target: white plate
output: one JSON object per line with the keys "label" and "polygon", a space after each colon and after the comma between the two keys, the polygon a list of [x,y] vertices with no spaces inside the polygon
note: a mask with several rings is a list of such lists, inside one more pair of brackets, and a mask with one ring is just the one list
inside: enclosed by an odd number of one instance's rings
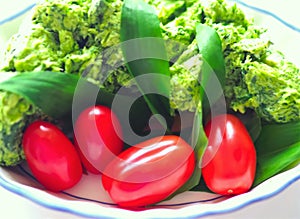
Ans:
{"label": "white plate", "polygon": [[1,50],[2,52],[5,47],[5,42],[10,38],[12,34],[16,33],[18,31],[19,25],[26,15],[34,6],[36,4],[37,0],[22,0],[14,1],[0,0],[0,52]]}
{"label": "white plate", "polygon": [[135,211],[128,210],[119,208],[112,203],[110,199],[102,189],[100,175],[85,175],[79,183],[71,189],[61,193],[52,193],[45,190],[32,178],[26,167],[20,165],[12,169],[0,168],[0,185],[12,192],[20,195],[42,206],[58,211],[68,212],[80,216],[92,218],[128,218],[151,219],[172,218],[198,218],[206,216],[231,212],[251,204],[271,197],[276,195],[285,189],[293,183],[300,179],[300,165],[290,170],[275,176],[256,187],[247,193],[229,198],[225,198],[221,196],[202,192],[186,192],[179,195],[168,201],[163,202],[152,208]]}
{"label": "white plate", "polygon": [[[220,214],[237,210],[253,203],[258,202],[278,194],[300,178],[300,165],[290,170],[275,176],[261,184],[247,193],[229,198],[225,198],[221,196],[209,193],[187,192],[181,194],[168,201],[159,204],[158,206],[138,211],[133,211],[121,209],[114,205],[102,188],[99,175],[84,175],[78,185],[71,189],[61,193],[52,193],[45,190],[33,179],[25,164],[12,168],[0,168],[0,185],[9,191],[17,194],[47,208],[57,211],[67,212],[79,216],[99,218],[198,218],[215,214]],[[284,6],[279,4],[275,5],[269,1],[263,1],[244,1],[239,3],[242,8],[251,16],[255,17],[255,21],[260,24],[269,28],[269,33],[278,49],[284,52],[289,59],[300,66],[299,54],[300,48],[300,26],[298,27],[300,20],[296,10],[296,0],[285,1]],[[35,1],[30,0],[27,6],[11,13],[6,17],[0,19],[0,39],[4,42],[16,31],[18,26],[25,15],[24,12],[30,8]],[[298,21],[294,20],[298,17]]]}

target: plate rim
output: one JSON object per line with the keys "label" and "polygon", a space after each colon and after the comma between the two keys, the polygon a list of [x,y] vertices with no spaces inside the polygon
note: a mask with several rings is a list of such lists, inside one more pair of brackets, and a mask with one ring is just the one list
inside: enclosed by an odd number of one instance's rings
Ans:
{"label": "plate rim", "polygon": [[[300,164],[291,169],[276,175],[257,186],[260,187],[268,186],[269,180],[281,183],[280,186],[273,190],[269,188],[264,194],[251,198],[251,191],[225,200],[218,203],[208,204],[199,203],[188,205],[178,209],[167,209],[157,208],[140,211],[132,211],[120,208],[115,208],[103,206],[95,203],[87,202],[84,204],[89,205],[97,205],[98,211],[89,213],[83,210],[76,208],[72,208],[73,205],[69,205],[69,202],[63,204],[67,200],[62,200],[59,197],[54,196],[49,193],[44,192],[45,198],[41,200],[34,196],[30,189],[34,191],[39,189],[28,186],[22,184],[16,185],[4,178],[2,172],[4,168],[0,166],[0,186],[9,191],[48,209],[72,214],[81,217],[105,219],[126,218],[138,217],[142,219],[158,218],[162,217],[154,217],[159,210],[159,215],[163,211],[164,218],[173,219],[181,218],[184,211],[184,218],[198,218],[229,213],[243,208],[253,203],[259,202],[275,196],[289,187],[294,183],[300,179]],[[201,210],[195,213],[195,208],[200,205],[205,206],[217,206],[217,210]],[[227,208],[226,204],[233,202],[241,196],[245,199],[237,205]],[[56,200],[60,200],[62,201],[58,202],[45,201],[44,200],[50,197]],[[114,209],[114,215],[118,212],[121,217],[112,216],[110,210]],[[24,190],[23,186],[30,188],[29,190]],[[75,202],[75,204],[81,204],[84,202]],[[148,216],[150,212],[152,216]],[[278,180],[279,177],[282,180]]]}
{"label": "plate rim", "polygon": [[[263,195],[249,200],[245,200],[241,203],[230,208],[225,208],[214,211],[213,210],[196,213],[191,213],[194,211],[187,211],[187,214],[184,214],[185,218],[196,218],[210,216],[212,215],[229,213],[243,208],[253,203],[259,202],[265,200],[274,196],[283,191],[300,179],[300,164],[293,168],[275,176],[269,179],[275,179],[283,177],[283,174],[287,174],[293,171],[297,173],[287,180],[286,178],[278,188],[272,191],[269,191]],[[54,203],[44,202],[40,200],[36,197],[29,191],[25,190],[17,185],[11,183],[2,176],[2,167],[0,167],[0,186],[7,190],[11,192],[27,199],[39,205],[47,208],[53,210],[64,212],[83,217],[104,218],[111,219],[117,217],[107,214],[109,212],[105,211],[99,215],[99,212],[91,214],[86,212],[81,211],[81,209],[72,209],[69,205],[65,206],[59,206]],[[300,33],[300,28],[296,26],[289,23],[276,14],[262,8],[257,7],[250,4],[246,3],[248,1],[236,0],[227,0],[238,4],[249,9],[257,12],[271,17],[277,20],[281,23],[286,27]],[[0,20],[0,26],[17,18],[31,10],[37,3],[34,3],[29,5],[23,9],[5,18]],[[186,206],[179,209],[163,209],[168,212],[181,210],[186,209],[192,209],[193,205],[191,206]],[[145,216],[145,214],[140,214],[140,212],[127,212],[126,216],[127,215],[131,217],[134,216]],[[179,218],[174,216],[174,214],[170,214],[171,217],[165,217],[168,218]],[[264,185],[268,182],[266,181],[259,185]],[[144,211],[142,212],[154,211],[153,209]],[[102,206],[98,206],[101,208],[107,208]],[[120,209],[122,213],[124,209]],[[147,217],[140,217],[143,218],[149,218]]]}
{"label": "plate rim", "polygon": [[29,4],[22,9],[21,9],[14,13],[8,16],[1,19],[0,22],[0,26],[5,24],[16,19],[30,11],[33,7],[35,7],[37,3],[31,3],[33,4]]}

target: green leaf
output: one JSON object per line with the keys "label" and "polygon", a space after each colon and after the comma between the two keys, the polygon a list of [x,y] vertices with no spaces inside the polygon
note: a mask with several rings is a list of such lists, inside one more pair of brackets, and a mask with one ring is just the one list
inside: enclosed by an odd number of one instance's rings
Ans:
{"label": "green leaf", "polygon": [[262,154],[258,154],[257,161],[257,167],[255,179],[253,186],[254,187],[262,182],[279,173],[284,170],[288,167],[296,162],[299,163],[300,161],[300,141],[296,143],[285,147],[273,152],[261,155]]}
{"label": "green leaf", "polygon": [[26,99],[33,104],[37,106],[44,112],[48,115],[54,118],[61,118],[67,115],[71,110],[72,103],[74,91],[78,82],[79,76],[75,75],[61,73],[55,72],[25,72],[27,73],[17,74],[0,82],[0,90],[3,90],[18,94]]}
{"label": "green leaf", "polygon": [[201,187],[202,190],[203,186],[199,186],[199,185],[201,178],[201,164],[203,155],[208,143],[208,140],[204,131],[203,125],[202,111],[200,105],[197,111],[194,116],[194,118],[190,145],[194,147],[194,149],[196,160],[196,165],[194,171],[192,175],[187,182],[169,197],[167,198],[169,199],[180,193],[194,189],[198,189]]}
{"label": "green leaf", "polygon": [[294,165],[300,162],[300,121],[283,124],[271,124],[263,125],[261,132],[255,144],[257,155],[257,169],[255,181],[253,187],[284,170],[288,169]]}
{"label": "green leaf", "polygon": [[[162,37],[159,20],[154,9],[142,0],[125,0],[122,8],[121,21],[121,28],[120,33],[122,45],[121,46],[129,71],[135,79],[138,87],[141,92],[153,115],[158,114],[162,115],[166,119],[169,127],[171,122],[169,100],[170,88],[170,77],[169,64],[163,38]],[[164,122],[158,117],[159,122],[164,126]]]}
{"label": "green leaf", "polygon": [[245,126],[252,139],[253,143],[254,142],[257,140],[261,133],[262,128],[261,119],[257,114],[255,111],[249,110],[246,113],[242,114],[238,113],[234,113],[242,122]]}
{"label": "green leaf", "polygon": [[54,118],[59,119],[70,116],[72,112],[73,100],[75,94],[78,95],[76,99],[80,99],[80,106],[81,110],[91,105],[91,102],[87,100],[91,93],[96,94],[93,104],[98,103],[105,105],[110,106],[115,96],[98,87],[98,86],[91,83],[77,75],[58,72],[43,71],[39,72],[32,72],[16,73],[12,74],[8,73],[0,73],[0,90],[7,91],[17,94],[24,98],[34,105],[38,107],[46,114]]}
{"label": "green leaf", "polygon": [[[203,127],[203,117],[204,113],[208,113],[210,106],[214,104],[222,97],[224,84],[225,84],[225,64],[222,49],[221,41],[216,31],[212,28],[206,25],[198,24],[196,27],[196,39],[199,51],[202,55],[203,61],[201,73],[199,80],[199,84],[203,87],[200,94],[200,100],[198,108],[195,113],[191,141],[191,145],[195,147],[194,149],[196,156],[196,166],[193,174],[191,177],[176,193],[177,194],[181,192],[190,190],[198,185],[200,181],[201,177],[201,168],[202,158],[205,151],[207,147],[208,140]],[[214,114],[216,109],[211,109],[211,113]]]}
{"label": "green leaf", "polygon": [[202,159],[203,155],[206,149],[208,144],[208,140],[203,127],[203,115],[201,107],[195,114],[192,132],[192,136],[191,145],[195,147],[194,149],[196,157],[196,166],[194,172],[192,176],[184,186],[185,191],[187,191],[198,185],[200,181],[201,177],[201,171],[202,165],[201,167]]}
{"label": "green leaf", "polygon": [[196,39],[199,51],[202,56],[203,60],[202,68],[200,78],[202,88],[200,96],[203,101],[202,103],[204,112],[207,112],[210,107],[223,95],[223,89],[225,85],[225,63],[223,54],[222,49],[222,44],[219,36],[213,28],[200,23],[196,25]]}
{"label": "green leaf", "polygon": [[[130,112],[130,119],[129,123],[134,131],[143,129],[145,123],[139,118],[146,117],[150,117],[150,113],[148,107],[144,101],[134,99],[134,97],[119,94],[115,95],[107,92],[96,85],[89,82],[85,79],[77,75],[55,72],[49,72],[44,72],[7,73],[0,73],[0,90],[8,91],[19,95],[41,109],[46,114],[57,119],[62,119],[70,124],[72,118],[76,119],[79,113],[86,108],[92,105],[97,104],[105,105],[110,107],[116,98],[120,102],[117,104],[125,106],[128,102],[137,102],[131,107]],[[120,121],[124,123],[128,123],[128,117],[123,115],[124,113],[121,108],[116,110],[117,117],[127,119],[126,121]]]}
{"label": "green leaf", "polygon": [[272,153],[275,151],[280,150],[285,147],[300,141],[300,121],[296,122],[294,122],[283,124],[270,124],[262,126],[262,129],[260,134],[256,142],[255,141],[256,150],[258,154],[265,154]]}

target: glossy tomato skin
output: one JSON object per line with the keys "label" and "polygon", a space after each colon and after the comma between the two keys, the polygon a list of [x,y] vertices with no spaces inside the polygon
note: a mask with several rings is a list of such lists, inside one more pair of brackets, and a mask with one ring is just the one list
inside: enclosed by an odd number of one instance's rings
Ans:
{"label": "glossy tomato skin", "polygon": [[82,167],[80,159],[71,141],[65,136],[63,132],[54,125],[48,122],[40,121],[36,121],[28,126],[24,133],[22,141],[23,148],[26,160],[31,171],[38,181],[49,190],[56,192],[64,190],[72,187],[82,178]]}
{"label": "glossy tomato skin", "polygon": [[122,131],[120,123],[117,117],[111,109],[105,106],[99,105],[89,107],[81,112],[75,123],[74,128],[74,135],[76,148],[80,150],[80,155],[84,166],[88,171],[92,173],[97,174],[101,173],[107,164],[116,156],[123,150]]}
{"label": "glossy tomato skin", "polygon": [[75,149],[76,149],[78,153],[83,166],[87,171],[93,174],[100,174],[101,172],[92,165],[85,156],[79,147],[76,139],[74,137],[74,143]]}
{"label": "glossy tomato skin", "polygon": [[124,151],[108,165],[102,176],[102,183],[104,188],[109,194],[113,201],[122,207],[131,208],[150,205],[163,200],[172,194],[186,182],[191,176],[195,167],[195,155],[192,147],[178,136],[169,135],[171,136],[163,136],[154,138],[138,144]]}
{"label": "glossy tomato skin", "polygon": [[256,153],[254,145],[250,136],[247,130],[241,121],[233,115],[227,114],[215,116],[205,127],[205,131],[208,138],[208,146],[203,157],[203,163],[202,174],[206,184],[210,190],[216,193],[224,195],[231,195],[244,193],[248,191],[252,185],[254,180],[256,168]]}

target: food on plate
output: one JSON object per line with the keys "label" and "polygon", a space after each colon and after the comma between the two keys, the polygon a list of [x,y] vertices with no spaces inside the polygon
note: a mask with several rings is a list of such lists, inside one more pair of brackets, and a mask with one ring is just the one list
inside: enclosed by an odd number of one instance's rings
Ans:
{"label": "food on plate", "polygon": [[[26,159],[29,164],[33,163],[26,149],[34,147],[43,140],[36,138],[31,145],[29,139],[36,120],[47,120],[56,123],[55,115],[45,113],[44,107],[53,103],[40,100],[46,95],[41,92],[41,98],[31,98],[32,93],[36,96],[38,92],[14,92],[23,79],[27,81],[23,85],[25,89],[51,91],[51,88],[62,92],[54,98],[66,98],[69,102],[55,106],[72,117],[72,101],[79,79],[96,87],[102,95],[95,106],[86,107],[74,122],[74,128],[67,127],[68,121],[58,121],[65,129],[52,131],[71,147],[62,133],[71,134],[75,144],[70,153],[81,160],[87,170],[93,173],[104,172],[102,182],[112,199],[121,206],[128,207],[151,205],[184,191],[194,188],[201,179],[201,171],[208,187],[214,192],[224,195],[239,194],[249,190],[253,186],[278,173],[298,161],[300,156],[297,133],[293,131],[291,135],[284,135],[280,137],[295,139],[291,148],[282,140],[275,148],[271,146],[265,147],[271,131],[282,125],[289,124],[289,130],[295,130],[300,121],[300,73],[299,68],[284,57],[266,36],[267,30],[255,25],[236,4],[222,0],[181,0],[177,1],[139,0],[45,0],[37,5],[19,33],[13,36],[9,42],[3,59],[0,63],[0,71],[9,77],[0,80],[0,97],[1,101],[0,114],[0,166],[15,166]],[[158,148],[154,147],[151,140],[125,145],[123,131],[127,131],[112,113],[112,99],[117,97],[132,98],[141,94],[142,98],[138,100],[132,109],[134,116],[129,116],[130,124],[144,135],[149,127],[141,126],[150,118],[149,114],[160,114],[165,116],[166,124],[160,119],[156,119],[166,130],[165,136],[159,135],[162,141],[170,143]],[[170,159],[174,161],[182,160],[183,165],[171,174],[158,180],[138,183],[126,182],[127,177],[138,177],[135,171],[148,173],[147,178],[164,171]],[[193,116],[193,122],[186,127],[184,138],[175,135],[170,128],[183,112]],[[219,93],[209,105],[205,93],[210,80],[215,73],[225,98],[224,103]],[[224,128],[221,138],[220,147],[211,162],[201,168],[200,163],[206,160],[214,139],[211,135],[221,128]],[[145,42],[136,51],[124,46],[124,41],[145,37],[157,37],[159,41]],[[89,134],[96,138],[101,138],[112,152],[113,160],[94,151],[96,143],[99,150],[99,139],[90,141]],[[167,59],[159,62],[154,57],[128,61],[129,54],[137,52],[144,55],[154,54]],[[163,77],[158,80],[152,77],[143,83],[136,78],[142,75],[147,76],[154,68]],[[225,108],[227,119],[221,116],[211,117],[210,112],[214,111],[214,107]],[[236,128],[240,138],[244,140],[242,147],[236,144],[236,138],[231,139],[231,134],[236,135],[231,125]],[[148,95],[149,86],[166,95],[165,99],[158,95]],[[126,169],[127,160],[138,158],[141,163]],[[97,123],[98,113],[105,111],[108,121]],[[227,170],[223,164],[224,155],[233,158],[228,161],[233,166]],[[233,177],[229,187],[219,187],[227,181],[223,176],[228,174]],[[37,178],[41,175],[41,184],[46,173],[39,170],[34,174]],[[72,183],[79,179],[80,168],[76,170]],[[185,152],[189,152],[189,156],[178,155],[179,147]],[[137,193],[128,198],[128,189]],[[157,161],[157,166],[152,168],[153,163],[143,161]],[[279,166],[271,167],[273,161],[278,161]],[[55,188],[45,185],[50,189],[59,191],[64,188]],[[221,172],[213,173],[216,164]],[[167,153],[159,154],[162,149],[171,150]],[[214,178],[220,177],[222,182],[215,183]],[[148,149],[154,156],[146,157]],[[117,178],[110,176],[107,172],[113,172]],[[87,96],[82,96],[82,106]],[[180,181],[173,179],[180,174]],[[241,189],[239,177],[244,183]],[[163,159],[155,160],[156,155]],[[219,89],[211,86],[210,90]],[[273,171],[262,171],[269,168]],[[240,174],[245,170],[247,175]],[[61,79],[66,79],[63,85]],[[59,150],[54,146],[54,152]],[[151,168],[147,170],[147,163]],[[158,184],[164,188],[159,189]]]}
{"label": "food on plate", "polygon": [[80,114],[75,123],[74,130],[75,142],[76,146],[80,151],[83,158],[83,163],[85,167],[88,171],[96,173],[101,172],[110,161],[123,150],[124,144],[122,140],[122,131],[121,126],[115,114],[108,107],[97,105],[98,106],[93,106],[86,109]]}
{"label": "food on plate", "polygon": [[[206,136],[209,136],[208,146],[203,156],[202,165],[202,175],[206,184],[210,190],[216,193],[226,195],[242,194],[248,191],[251,187],[254,181],[256,169],[256,150],[253,142],[244,124],[235,116],[228,114],[224,114],[214,117],[205,127]],[[223,136],[219,134],[224,132]]]}
{"label": "food on plate", "polygon": [[104,172],[102,177],[102,181],[104,189],[107,190],[114,202],[123,207],[142,207],[154,204],[168,197],[185,183],[189,179],[193,172],[195,167],[195,157],[193,149],[188,143],[178,136],[170,135],[159,136],[140,143],[124,151],[109,163]]}
{"label": "food on plate", "polygon": [[0,112],[1,127],[0,134],[0,166],[11,166],[15,165],[24,159],[24,153],[21,144],[24,128],[28,126],[32,122],[36,120],[45,120],[54,121],[39,109],[31,104],[27,101],[16,94],[9,92],[0,91],[0,99],[1,103]]}
{"label": "food on plate", "polygon": [[[282,123],[299,120],[299,85],[298,81],[300,73],[297,67],[284,58],[282,54],[276,51],[269,39],[263,36],[266,30],[254,24],[236,5],[232,5],[222,0],[204,1],[200,0],[186,1],[149,1],[147,2],[155,8],[161,23],[162,35],[165,40],[173,40],[187,46],[194,43],[196,22],[201,22],[213,27],[220,36],[226,64],[226,86],[224,92],[230,107],[236,111],[244,113],[248,108],[255,109],[265,121]],[[47,70],[86,75],[91,80],[102,85],[109,91],[113,92],[122,86],[130,86],[131,77],[124,65],[116,68],[122,61],[122,56],[119,51],[110,50],[102,54],[105,49],[119,44],[120,16],[123,1],[118,0],[112,1],[61,1],[46,1],[35,8],[30,25],[25,33],[20,33],[13,37],[7,49],[5,59],[2,65],[2,71],[30,71]],[[183,64],[180,58],[176,64],[176,59],[180,53],[178,49],[178,44],[174,43],[177,48],[168,47],[170,59],[175,62],[173,67],[171,85],[174,91],[171,97],[171,106],[177,106],[181,109],[194,111],[195,107],[191,106],[191,98],[198,93],[194,77],[186,77]],[[191,75],[198,76],[201,68],[194,68]],[[105,80],[106,69],[114,69]],[[195,60],[201,63],[201,55],[196,55]],[[280,85],[273,89],[275,83]],[[270,89],[274,94],[270,95]]]}
{"label": "food on plate", "polygon": [[38,181],[49,190],[56,192],[64,190],[73,187],[81,179],[82,173],[82,168],[80,159],[77,152],[72,143],[62,131],[54,125],[48,122],[42,121],[35,121],[27,127],[24,133],[22,143],[26,160],[30,169]]}
{"label": "food on plate", "polygon": [[[193,0],[195,1],[148,1],[156,10],[161,23],[162,35],[165,40],[173,40],[189,47],[181,58],[177,58],[181,48],[168,47],[168,53],[174,64],[170,67],[171,75],[171,90],[170,103],[172,108],[191,111],[195,111],[194,101],[197,97],[199,88],[197,78],[201,70],[198,64],[202,62],[201,57],[194,41],[195,35],[195,26],[197,22],[202,22],[214,28],[220,36],[226,64],[226,85],[224,91],[230,109],[244,113],[248,108],[255,109],[264,120],[272,122],[287,122],[299,120],[299,85],[298,81],[300,73],[298,68],[273,49],[271,41],[263,37],[265,30],[253,24],[238,7],[221,0],[209,1]],[[122,54],[112,50],[102,54],[105,49],[119,44],[120,17],[122,1],[61,1],[46,1],[35,7],[31,19],[26,26],[26,30],[13,36],[7,48],[4,59],[1,63],[1,70],[7,72],[14,71],[18,72],[48,70],[83,75],[94,82],[98,83],[110,92],[115,92],[122,86],[132,86],[131,76],[125,66],[118,66],[122,61]],[[28,111],[20,113],[18,120],[6,122],[1,122],[4,127],[10,126],[2,131],[3,148],[14,148],[16,158],[8,162],[1,161],[2,165],[12,165],[21,161],[23,157],[20,148],[20,133],[26,125]],[[23,103],[32,109],[34,115],[36,110],[21,97],[1,91],[1,96],[7,101],[11,98],[14,103]],[[16,137],[7,138],[11,126],[18,127]],[[113,70],[104,81],[106,69],[113,69]],[[6,111],[2,111],[1,118],[9,117]],[[1,155],[1,160],[6,159],[8,151]],[[193,58],[195,64],[191,66],[187,61]],[[279,85],[274,90],[274,83]],[[18,121],[25,121],[17,125]]]}

